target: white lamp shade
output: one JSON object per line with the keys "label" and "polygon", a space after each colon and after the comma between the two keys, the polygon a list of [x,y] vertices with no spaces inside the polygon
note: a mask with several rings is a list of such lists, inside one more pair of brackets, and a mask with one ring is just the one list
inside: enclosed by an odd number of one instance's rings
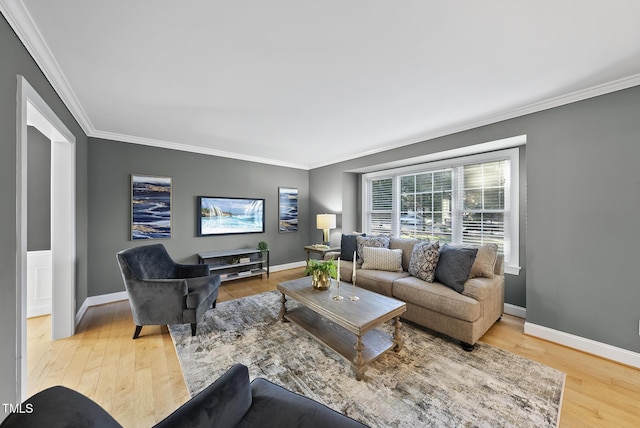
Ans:
{"label": "white lamp shade", "polygon": [[336,228],[336,214],[319,214],[316,216],[317,228],[323,230]]}

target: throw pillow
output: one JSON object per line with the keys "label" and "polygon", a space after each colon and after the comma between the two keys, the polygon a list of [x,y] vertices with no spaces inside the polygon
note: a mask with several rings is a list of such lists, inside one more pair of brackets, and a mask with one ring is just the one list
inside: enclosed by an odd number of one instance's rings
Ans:
{"label": "throw pillow", "polygon": [[497,244],[486,244],[478,247],[478,251],[470,273],[470,278],[480,277],[493,278],[495,266],[497,260],[498,248]]}
{"label": "throw pillow", "polygon": [[413,248],[413,253],[411,253],[411,260],[409,263],[409,275],[413,276],[427,282],[432,282],[436,274],[436,267],[438,263],[440,243],[439,241],[431,242],[428,240],[418,242]]}
{"label": "throw pillow", "polygon": [[389,248],[389,238],[385,236],[373,236],[369,237],[363,236],[357,236],[357,263],[362,265],[363,261],[363,248],[366,247]]}
{"label": "throw pillow", "polygon": [[341,252],[340,259],[348,261],[353,261],[353,253],[357,251],[357,236],[367,236],[364,234],[353,233],[355,234],[342,234],[341,241]]}
{"label": "throw pillow", "polygon": [[402,255],[403,253],[401,249],[393,249],[370,247],[363,247],[363,259],[362,270],[377,270],[395,272],[402,272]]}
{"label": "throw pillow", "polygon": [[460,293],[464,292],[464,284],[469,277],[472,265],[475,260],[477,252],[477,248],[458,248],[448,245],[444,245],[440,250],[439,258],[435,273],[435,279],[439,282],[451,288]]}

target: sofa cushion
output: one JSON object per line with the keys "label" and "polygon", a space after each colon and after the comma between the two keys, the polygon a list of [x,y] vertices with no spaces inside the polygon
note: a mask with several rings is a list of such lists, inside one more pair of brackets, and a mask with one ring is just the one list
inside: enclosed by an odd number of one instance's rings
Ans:
{"label": "sofa cushion", "polygon": [[439,282],[455,290],[461,294],[464,290],[464,283],[469,277],[471,269],[477,253],[477,249],[464,247],[459,248],[449,245],[445,245],[440,250],[440,254],[435,273],[435,279]]}
{"label": "sofa cushion", "polygon": [[[404,271],[409,271],[409,267],[412,255],[413,249],[416,243],[421,242],[417,239],[413,238],[404,238],[390,237],[389,246],[390,249],[400,249],[403,251],[402,262],[402,266]],[[425,240],[428,241],[428,239]]]}
{"label": "sofa cushion", "polygon": [[341,247],[340,256],[341,260],[353,261],[353,256],[354,252],[357,252],[357,236],[366,236],[366,234],[352,233],[354,234],[342,234],[341,241]]}
{"label": "sofa cushion", "polygon": [[370,247],[385,248],[389,248],[389,238],[385,236],[357,236],[357,263],[362,265],[363,261],[363,250],[362,250],[365,246]]}
{"label": "sofa cushion", "polygon": [[435,275],[435,271],[438,263],[439,255],[439,242],[430,242],[427,240],[419,242],[414,246],[408,271],[410,275],[414,276],[428,282],[433,282]]}
{"label": "sofa cushion", "polygon": [[412,304],[447,316],[469,322],[474,322],[480,318],[482,305],[476,300],[468,296],[461,294],[450,288],[438,282],[429,283],[412,276],[395,280],[393,287],[393,297],[404,301],[408,304]]}
{"label": "sofa cushion", "polygon": [[494,278],[494,272],[498,251],[498,246],[492,243],[490,244],[486,244],[478,247],[478,251],[470,273],[470,278],[482,277],[487,278]]}
{"label": "sofa cushion", "polygon": [[363,259],[362,270],[377,270],[395,272],[403,272],[402,263],[402,255],[403,253],[401,249],[393,249],[370,247],[365,246],[363,249]]}
{"label": "sofa cushion", "polygon": [[392,288],[395,280],[409,276],[408,272],[392,272],[376,270],[368,270],[358,269],[357,272],[356,286],[364,288],[374,292],[388,296],[392,296]]}

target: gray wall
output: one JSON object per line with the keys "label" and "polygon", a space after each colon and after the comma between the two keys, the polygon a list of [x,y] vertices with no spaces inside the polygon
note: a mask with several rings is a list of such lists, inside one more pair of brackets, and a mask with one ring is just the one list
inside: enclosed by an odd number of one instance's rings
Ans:
{"label": "gray wall", "polygon": [[[640,86],[432,140],[313,170],[310,175],[310,213],[318,212],[328,189],[339,189],[344,183],[342,172],[359,168],[523,134],[527,134],[526,159],[521,175],[526,173],[526,180],[522,180],[521,199],[520,256],[523,269],[519,276],[507,275],[506,302],[527,307],[527,321],[536,324],[640,353],[638,330],[640,291],[637,278],[638,243],[640,238],[636,217],[640,204],[640,169],[637,165],[640,155]],[[360,215],[358,201],[347,204],[343,201],[342,218],[354,222]]]}
{"label": "gray wall", "polygon": [[[89,272],[89,296],[123,291],[124,287],[115,259],[115,252],[125,248],[152,243],[163,243],[173,258],[180,262],[195,263],[197,252],[243,248],[257,248],[258,241],[266,241],[270,249],[270,259],[272,266],[305,260],[303,246],[308,244],[308,171],[275,166],[99,139],[89,138],[89,256],[92,261]],[[147,241],[130,241],[130,174],[144,174],[172,177],[172,238]],[[196,199],[198,195],[209,196],[265,198],[266,220],[265,233],[196,237]],[[278,186],[299,188],[299,232],[278,233]]]}
{"label": "gray wall", "polygon": [[86,167],[87,145],[86,136],[66,108],[4,18],[0,17],[0,181],[0,220],[0,286],[2,294],[0,301],[0,338],[5,345],[0,350],[0,403],[15,403],[17,398],[16,393],[16,344],[18,332],[16,306],[16,172],[16,113],[17,75],[22,74],[76,137],[77,189],[77,253],[76,292],[77,300],[81,303],[86,297],[86,270],[87,264],[86,241],[86,193]]}
{"label": "gray wall", "polygon": [[34,127],[28,126],[28,158],[27,163],[28,175],[27,180],[28,184],[27,219],[28,223],[27,246],[28,251],[51,250],[51,145],[51,141]]}

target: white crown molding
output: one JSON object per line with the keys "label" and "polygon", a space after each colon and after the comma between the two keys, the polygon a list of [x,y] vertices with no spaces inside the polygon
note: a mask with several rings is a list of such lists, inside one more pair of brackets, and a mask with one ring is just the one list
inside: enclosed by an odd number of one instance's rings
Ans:
{"label": "white crown molding", "polygon": [[633,367],[640,368],[640,354],[604,343],[585,338],[561,331],[552,329],[544,326],[533,324],[529,322],[525,322],[524,327],[524,333],[536,337],[581,351],[591,354]]}
{"label": "white crown molding", "polygon": [[27,50],[76,120],[88,136],[95,130],[90,120],[68,82],[46,42],[37,28],[30,14],[21,1],[0,0],[0,9],[7,20]]}
{"label": "white crown molding", "polygon": [[26,8],[21,1],[0,0],[0,10],[74,117],[88,136],[92,137],[116,139],[127,142],[236,159],[307,170],[318,168],[394,149],[483,126],[560,106],[640,85],[640,74],[599,85],[521,107],[442,128],[408,139],[401,140],[389,145],[365,152],[335,158],[330,161],[316,164],[303,165],[200,147],[106,132],[96,130],[87,115]]}
{"label": "white crown molding", "polygon": [[308,170],[308,166],[261,157],[229,152],[213,149],[197,146],[133,136],[102,131],[94,131],[90,137],[99,138],[121,142],[136,144],[181,151],[190,152],[201,154],[228,158],[278,166],[290,168]]}
{"label": "white crown molding", "polygon": [[469,121],[462,122],[452,126],[441,128],[408,140],[402,140],[390,145],[354,155],[350,155],[327,162],[311,165],[309,169],[314,169],[358,158],[383,152],[453,134],[515,118],[561,106],[640,85],[640,74],[638,74],[588,88],[527,105]]}

